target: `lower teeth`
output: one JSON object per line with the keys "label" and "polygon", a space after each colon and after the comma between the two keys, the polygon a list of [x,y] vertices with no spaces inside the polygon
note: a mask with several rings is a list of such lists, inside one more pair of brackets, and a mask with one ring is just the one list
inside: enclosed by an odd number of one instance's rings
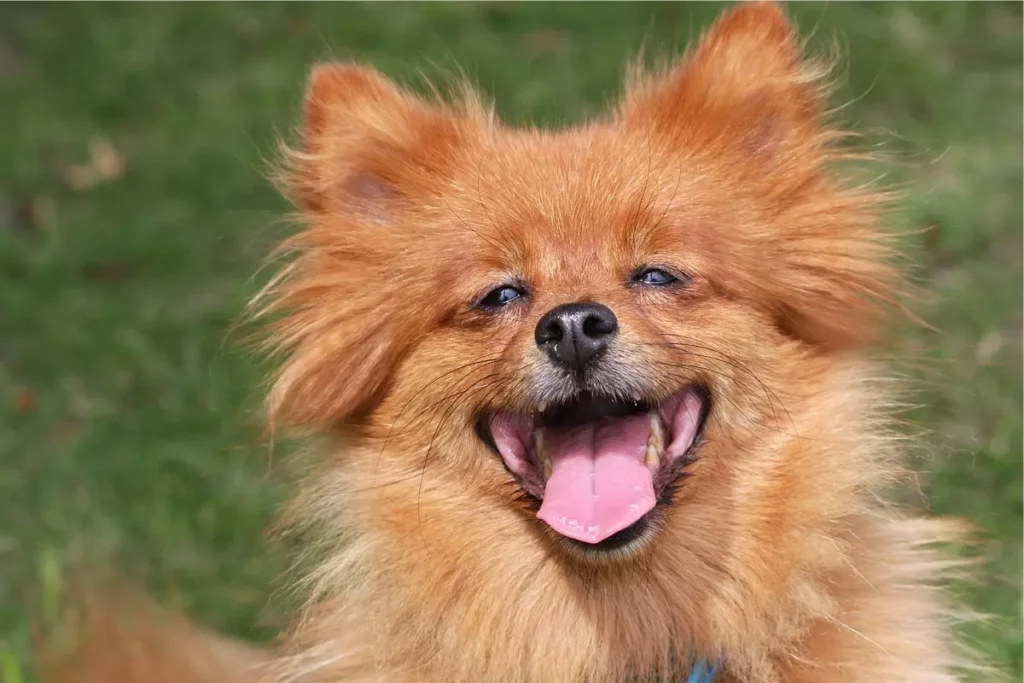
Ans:
{"label": "lower teeth", "polygon": [[657,467],[659,463],[659,458],[658,451],[653,445],[648,445],[645,454],[645,465],[649,467]]}
{"label": "lower teeth", "polygon": [[653,446],[660,451],[664,445],[663,434],[660,417],[655,413],[653,412],[649,414],[651,429],[648,439],[648,445]]}
{"label": "lower teeth", "polygon": [[550,478],[552,470],[550,459],[548,458],[544,449],[543,433],[543,429],[537,429],[534,434],[535,442],[535,450],[538,461],[541,463],[545,482]]}
{"label": "lower teeth", "polygon": [[645,464],[649,467],[658,467],[660,460],[660,454],[664,445],[664,440],[660,418],[657,413],[652,411],[649,415],[651,429],[648,437],[645,455]]}

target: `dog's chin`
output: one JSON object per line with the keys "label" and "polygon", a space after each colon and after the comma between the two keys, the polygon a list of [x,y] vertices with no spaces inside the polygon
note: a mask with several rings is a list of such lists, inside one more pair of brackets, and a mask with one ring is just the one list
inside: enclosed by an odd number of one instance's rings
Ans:
{"label": "dog's chin", "polygon": [[571,400],[554,405],[539,405],[534,412],[497,411],[480,414],[475,425],[478,437],[498,455],[522,491],[520,498],[535,515],[548,536],[569,555],[590,561],[606,561],[631,557],[653,542],[688,467],[696,458],[711,402],[708,390],[691,384],[664,398],[623,401],[581,392]]}

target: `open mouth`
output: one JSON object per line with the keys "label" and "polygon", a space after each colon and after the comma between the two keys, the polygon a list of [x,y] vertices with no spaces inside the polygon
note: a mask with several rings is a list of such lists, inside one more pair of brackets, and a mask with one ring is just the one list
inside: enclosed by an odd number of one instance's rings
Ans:
{"label": "open mouth", "polygon": [[620,545],[616,540],[630,541],[649,527],[649,513],[669,496],[664,495],[691,461],[710,404],[705,390],[692,385],[658,402],[641,400],[622,402],[582,393],[569,403],[544,407],[531,414],[503,412],[482,416],[477,425],[481,438],[498,452],[510,472],[517,477],[525,493],[540,502],[537,516],[561,536],[593,546]]}

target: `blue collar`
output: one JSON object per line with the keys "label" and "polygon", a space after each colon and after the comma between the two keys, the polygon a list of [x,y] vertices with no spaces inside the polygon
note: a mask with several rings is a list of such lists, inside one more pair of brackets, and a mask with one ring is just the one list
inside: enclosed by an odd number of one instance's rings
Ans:
{"label": "blue collar", "polygon": [[720,662],[715,662],[714,665],[709,665],[704,659],[697,659],[694,663],[690,673],[685,683],[712,683],[715,674],[719,666]]}

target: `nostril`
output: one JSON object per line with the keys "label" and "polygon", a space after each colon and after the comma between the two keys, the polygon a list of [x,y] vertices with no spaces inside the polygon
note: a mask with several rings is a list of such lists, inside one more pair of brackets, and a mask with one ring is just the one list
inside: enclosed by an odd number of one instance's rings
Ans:
{"label": "nostril", "polygon": [[565,335],[565,330],[561,320],[558,318],[551,318],[547,320],[542,320],[540,325],[537,326],[535,334],[535,340],[538,345],[550,343],[556,343],[562,340]]}
{"label": "nostril", "polygon": [[588,314],[584,320],[582,326],[583,334],[588,337],[593,338],[605,337],[614,334],[617,330],[617,320],[612,312],[608,309],[596,310]]}

